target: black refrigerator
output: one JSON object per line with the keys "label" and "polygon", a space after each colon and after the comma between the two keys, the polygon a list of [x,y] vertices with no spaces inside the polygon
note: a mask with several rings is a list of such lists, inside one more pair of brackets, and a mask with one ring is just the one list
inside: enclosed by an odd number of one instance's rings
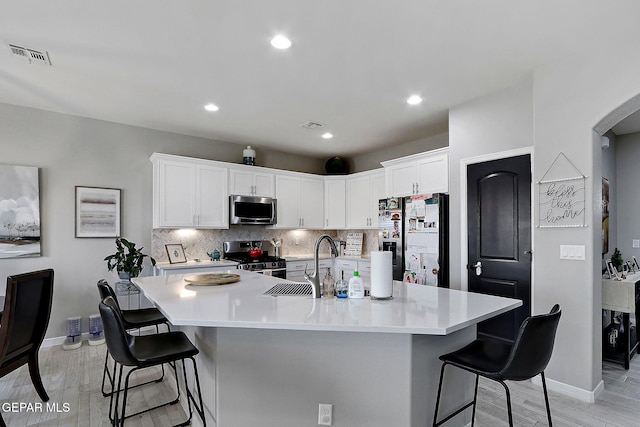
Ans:
{"label": "black refrigerator", "polygon": [[446,193],[429,194],[387,198],[379,200],[379,250],[392,251],[393,269],[393,280],[449,288],[449,198]]}

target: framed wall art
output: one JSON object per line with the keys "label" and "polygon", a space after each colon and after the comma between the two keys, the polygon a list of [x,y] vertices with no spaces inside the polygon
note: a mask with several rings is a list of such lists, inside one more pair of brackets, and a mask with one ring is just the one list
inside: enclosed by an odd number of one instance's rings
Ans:
{"label": "framed wall art", "polygon": [[121,232],[121,189],[93,187],[75,186],[75,238],[112,238],[120,236]]}
{"label": "framed wall art", "polygon": [[40,206],[39,193],[39,169],[35,167],[7,165],[0,165],[0,258],[11,258],[34,257],[41,255]]}
{"label": "framed wall art", "polygon": [[178,263],[183,263],[187,262],[184,250],[182,244],[166,244],[165,246],[168,257],[171,264]]}

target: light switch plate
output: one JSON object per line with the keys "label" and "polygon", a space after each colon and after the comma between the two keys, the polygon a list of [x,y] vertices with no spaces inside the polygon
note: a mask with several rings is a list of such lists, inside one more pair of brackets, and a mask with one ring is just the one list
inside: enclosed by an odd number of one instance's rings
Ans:
{"label": "light switch plate", "polygon": [[584,245],[560,245],[560,259],[571,260],[581,260],[579,261],[585,260],[586,253],[586,249]]}
{"label": "light switch plate", "polygon": [[640,239],[633,239],[632,242],[632,247],[635,248],[640,248]]}

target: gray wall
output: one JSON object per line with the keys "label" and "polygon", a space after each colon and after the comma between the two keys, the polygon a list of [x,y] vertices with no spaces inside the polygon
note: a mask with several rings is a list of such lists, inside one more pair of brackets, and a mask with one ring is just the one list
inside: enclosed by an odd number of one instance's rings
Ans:
{"label": "gray wall", "polygon": [[466,245],[466,235],[462,236],[461,222],[466,212],[462,212],[461,201],[465,195],[461,193],[461,179],[466,176],[466,171],[461,169],[461,161],[504,151],[533,146],[532,82],[528,81],[498,93],[474,100],[451,109],[449,119],[450,129],[449,134],[450,224],[450,258],[452,287],[459,288],[461,283],[466,283],[466,269],[460,267],[467,265],[467,260],[461,258],[463,249]]}
{"label": "gray wall", "polygon": [[380,162],[401,157],[445,147],[449,145],[449,134],[447,132],[430,137],[421,139],[398,145],[393,146],[362,155],[354,156],[350,161],[352,173],[381,168]]}
{"label": "gray wall", "polygon": [[[55,269],[53,310],[47,337],[66,335],[65,317],[80,315],[86,320],[89,314],[96,313],[98,297],[96,283],[102,277],[113,283],[118,275],[107,271],[103,258],[115,250],[113,239],[74,239],[74,185],[122,188],[122,235],[145,247],[145,252],[151,253],[152,217],[152,165],[148,158],[154,152],[158,152],[233,162],[240,162],[243,146],[54,113],[8,105],[0,103],[0,144],[3,164],[35,166],[40,168],[42,256],[37,258],[15,259],[0,259],[0,280],[9,275],[50,267]],[[316,173],[322,173],[323,161],[279,152],[267,152],[257,147],[257,163],[262,166]],[[146,267],[142,274],[151,274],[151,269]],[[0,285],[0,292],[4,293],[4,285]],[[85,322],[83,330],[89,329]]]}

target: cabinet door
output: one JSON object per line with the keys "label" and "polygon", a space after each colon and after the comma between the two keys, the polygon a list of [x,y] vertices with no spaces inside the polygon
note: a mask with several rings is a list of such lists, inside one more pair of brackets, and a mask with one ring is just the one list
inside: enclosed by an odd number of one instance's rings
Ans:
{"label": "cabinet door", "polygon": [[160,159],[157,163],[158,172],[155,176],[154,189],[157,200],[154,207],[154,228],[164,228],[193,227],[195,218],[195,164],[191,162],[183,162]]}
{"label": "cabinet door", "polygon": [[195,225],[199,228],[228,228],[228,204],[229,202],[227,188],[227,169],[218,167],[203,165],[196,165],[196,221]]}
{"label": "cabinet door", "polygon": [[274,197],[275,193],[275,188],[274,190],[275,183],[274,174],[266,173],[259,172],[254,174],[254,178],[253,182],[254,188],[254,195],[258,196],[269,197]]}
{"label": "cabinet door", "polygon": [[416,177],[415,163],[412,161],[409,162],[387,167],[385,167],[386,181],[386,196],[389,197],[408,196],[413,194],[415,189]]}
{"label": "cabinet door", "polygon": [[347,205],[346,209],[347,217],[346,222],[347,228],[353,228],[360,229],[369,228],[368,224],[371,210],[369,205],[370,201],[370,181],[368,176],[348,179],[346,184],[347,188]]}
{"label": "cabinet door", "polygon": [[372,175],[370,178],[370,191],[371,197],[369,206],[371,210],[369,215],[370,217],[370,228],[378,228],[378,204],[379,200],[385,198],[385,175],[382,171],[378,174]]}
{"label": "cabinet door", "polygon": [[300,204],[299,208],[302,221],[302,228],[309,229],[323,229],[324,215],[324,208],[323,210],[324,199],[323,195],[324,191],[324,186],[321,178],[312,179],[314,178],[302,178],[301,183]]}
{"label": "cabinet door", "polygon": [[324,229],[342,229],[346,228],[346,179],[332,180],[334,179],[324,181],[324,202],[325,220]]}
{"label": "cabinet door", "polygon": [[250,171],[230,169],[229,194],[238,195],[252,195],[253,175]]}
{"label": "cabinet door", "polygon": [[277,175],[276,180],[277,217],[277,223],[275,228],[301,228],[301,218],[298,211],[300,192],[300,178],[283,175]]}
{"label": "cabinet door", "polygon": [[448,154],[437,154],[417,161],[416,167],[417,171],[417,184],[418,186],[417,193],[421,194],[444,193],[448,192]]}

